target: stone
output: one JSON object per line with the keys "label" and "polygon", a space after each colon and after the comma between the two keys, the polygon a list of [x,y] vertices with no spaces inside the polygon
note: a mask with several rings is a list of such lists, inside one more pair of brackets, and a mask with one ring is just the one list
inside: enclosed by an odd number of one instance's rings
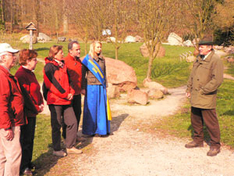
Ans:
{"label": "stone", "polygon": [[115,44],[116,40],[115,37],[107,37],[107,43],[114,42]]}
{"label": "stone", "polygon": [[[148,49],[145,43],[140,47],[140,51],[143,57],[149,57],[149,54]],[[165,56],[165,52],[166,52],[164,47],[162,46],[160,46],[160,48],[157,54],[156,58],[164,57]]]}
{"label": "stone", "polygon": [[183,45],[187,47],[193,47],[194,46],[192,42],[190,41],[192,40],[187,40],[183,42]]}
{"label": "stone", "polygon": [[[21,43],[29,43],[30,41],[30,35],[26,35],[22,37],[19,39],[23,42]],[[37,39],[36,35],[33,35],[33,44],[37,43]]]}
{"label": "stone", "polygon": [[66,37],[59,37],[57,38],[58,42],[65,42],[66,41]]}
{"label": "stone", "polygon": [[138,35],[136,35],[135,38],[135,42],[143,42],[144,41],[142,37]]}
{"label": "stone", "polygon": [[152,81],[150,80],[152,79],[147,78],[143,80],[143,86],[148,88],[151,89],[157,89],[163,92],[164,95],[169,94],[168,89],[166,88],[162,85],[156,82]]}
{"label": "stone", "polygon": [[133,68],[122,61],[110,58],[105,57],[106,67],[107,82],[112,84],[118,86],[120,91],[128,91],[135,88],[137,85],[137,79],[136,74]]}
{"label": "stone", "polygon": [[125,39],[125,43],[135,43],[136,41],[135,37],[131,36],[127,36]]}
{"label": "stone", "polygon": [[215,50],[215,54],[216,54],[220,57],[226,56],[228,54],[222,50]]}
{"label": "stone", "polygon": [[182,46],[183,45],[183,41],[182,38],[175,33],[170,33],[168,37],[168,41],[170,45],[175,45]]}
{"label": "stone", "polygon": [[47,35],[43,33],[39,33],[38,37],[37,38],[38,42],[44,42],[42,43],[47,42],[53,40]]}
{"label": "stone", "polygon": [[148,97],[154,99],[160,99],[164,97],[164,95],[162,91],[158,89],[151,89],[146,93],[148,93]]}
{"label": "stone", "polygon": [[229,54],[234,54],[234,46],[230,46],[228,47],[224,47],[224,51]]}
{"label": "stone", "polygon": [[111,99],[120,97],[120,92],[118,86],[114,85],[110,83],[108,83],[107,92],[108,98]]}
{"label": "stone", "polygon": [[131,89],[133,90],[128,91],[127,98],[128,103],[137,103],[142,105],[146,105],[148,101],[148,95],[147,93],[140,90],[139,90]]}

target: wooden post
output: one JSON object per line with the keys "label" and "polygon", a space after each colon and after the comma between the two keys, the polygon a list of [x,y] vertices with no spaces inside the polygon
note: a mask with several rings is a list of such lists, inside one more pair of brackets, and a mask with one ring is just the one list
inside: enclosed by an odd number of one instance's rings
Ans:
{"label": "wooden post", "polygon": [[35,23],[30,22],[26,27],[27,31],[28,30],[30,34],[29,47],[29,49],[33,49],[33,31],[37,29],[36,28],[34,24]]}
{"label": "wooden post", "polygon": [[29,49],[32,50],[33,48],[33,30],[30,30],[30,36]]}

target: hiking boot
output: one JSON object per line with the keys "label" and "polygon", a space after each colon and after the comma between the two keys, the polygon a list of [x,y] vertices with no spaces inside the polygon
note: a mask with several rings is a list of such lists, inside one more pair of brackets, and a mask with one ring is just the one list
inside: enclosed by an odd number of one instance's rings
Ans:
{"label": "hiking boot", "polygon": [[207,156],[216,156],[219,152],[220,154],[220,148],[218,147],[219,148],[215,147],[210,147],[210,149],[207,153]]}
{"label": "hiking boot", "polygon": [[70,148],[67,148],[67,153],[70,154],[79,154],[83,153],[83,151],[74,147]]}
{"label": "hiking boot", "polygon": [[199,147],[203,147],[203,142],[201,143],[197,143],[194,141],[188,143],[184,146],[187,148],[192,148]]}
{"label": "hiking boot", "polygon": [[65,152],[62,150],[58,151],[53,151],[53,155],[60,157],[62,157],[67,156],[66,152]]}

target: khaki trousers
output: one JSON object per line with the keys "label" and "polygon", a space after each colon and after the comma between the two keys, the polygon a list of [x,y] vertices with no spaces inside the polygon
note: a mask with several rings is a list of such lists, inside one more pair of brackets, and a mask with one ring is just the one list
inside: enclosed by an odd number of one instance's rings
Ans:
{"label": "khaki trousers", "polygon": [[20,126],[15,126],[17,127],[13,127],[14,135],[14,137],[12,141],[9,141],[5,139],[6,132],[4,129],[0,129],[0,176],[19,176],[20,170],[20,166],[22,154],[21,154],[20,135]]}
{"label": "khaki trousers", "polygon": [[218,148],[220,148],[220,130],[218,121],[216,113],[216,109],[203,109],[192,107],[191,110],[191,123],[194,130],[194,136],[193,140],[197,143],[199,143],[203,142],[204,138],[203,125],[204,122],[205,124],[210,137],[210,146]]}

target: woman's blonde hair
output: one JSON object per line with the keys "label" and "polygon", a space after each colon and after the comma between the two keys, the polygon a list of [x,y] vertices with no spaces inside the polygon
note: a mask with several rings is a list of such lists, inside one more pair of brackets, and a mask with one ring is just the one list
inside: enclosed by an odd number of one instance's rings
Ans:
{"label": "woman's blonde hair", "polygon": [[90,48],[89,55],[91,55],[92,59],[94,57],[94,53],[95,47],[98,43],[99,44],[102,46],[102,43],[99,41],[94,41],[90,44]]}

